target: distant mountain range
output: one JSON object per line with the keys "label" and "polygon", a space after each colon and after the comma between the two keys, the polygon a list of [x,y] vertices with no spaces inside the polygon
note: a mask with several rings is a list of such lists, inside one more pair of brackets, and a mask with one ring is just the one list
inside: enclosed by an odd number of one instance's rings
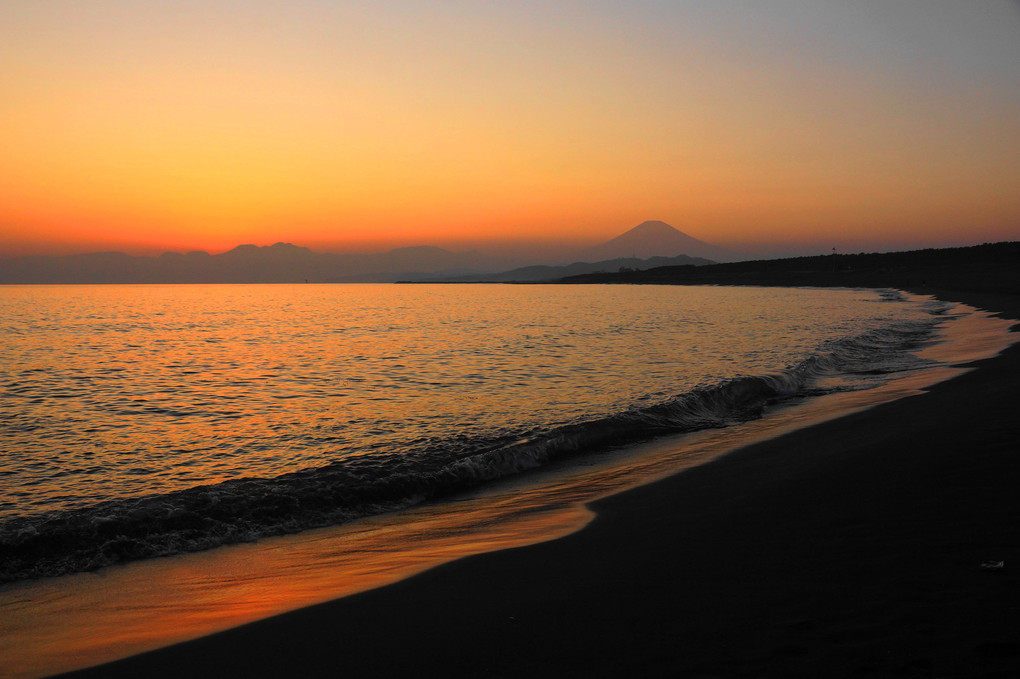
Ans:
{"label": "distant mountain range", "polygon": [[717,260],[731,260],[731,253],[692,238],[662,222],[646,222],[607,242],[578,252],[575,264],[564,267],[539,265],[509,270],[516,265],[510,260],[484,255],[476,251],[455,252],[432,246],[407,247],[376,254],[316,253],[306,248],[280,242],[270,246],[242,245],[216,255],[201,251],[183,254],[169,252],[157,257],[131,256],[118,251],[60,256],[35,256],[0,259],[0,283],[283,283],[306,282],[392,282],[400,280],[540,280],[599,271],[616,271],[622,268],[645,269],[655,266],[709,263],[707,253],[715,254]]}
{"label": "distant mountain range", "polygon": [[499,258],[485,256],[475,251],[458,253],[431,246],[401,248],[378,254],[345,254],[319,253],[287,243],[277,243],[270,246],[241,245],[226,252],[214,255],[201,251],[182,254],[169,252],[157,257],[132,256],[116,252],[106,252],[52,257],[38,256],[0,260],[0,283],[262,283],[394,281],[404,277],[427,274],[462,275],[473,272],[498,270],[512,263]]}

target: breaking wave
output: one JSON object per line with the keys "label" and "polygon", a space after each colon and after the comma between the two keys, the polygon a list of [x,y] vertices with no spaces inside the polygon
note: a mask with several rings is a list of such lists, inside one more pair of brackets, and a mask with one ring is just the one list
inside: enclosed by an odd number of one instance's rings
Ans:
{"label": "breaking wave", "polygon": [[13,518],[0,525],[0,582],[80,572],[131,560],[188,552],[331,525],[436,499],[556,461],[662,436],[724,426],[761,417],[768,408],[782,402],[842,390],[868,388],[893,373],[924,368],[929,364],[909,352],[930,342],[947,306],[931,305],[929,319],[894,324],[826,344],[813,356],[774,374],[742,376],[702,386],[659,402],[544,429],[499,431],[489,436],[420,439],[399,450],[381,451],[271,478],[248,478],[133,499],[107,501],[87,507]]}

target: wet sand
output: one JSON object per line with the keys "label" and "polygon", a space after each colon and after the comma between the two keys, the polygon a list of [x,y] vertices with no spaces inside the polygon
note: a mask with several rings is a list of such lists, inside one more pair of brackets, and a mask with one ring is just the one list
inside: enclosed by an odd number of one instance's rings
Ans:
{"label": "wet sand", "polygon": [[[1020,344],[975,365],[977,369],[916,395],[756,444],[673,477],[598,501],[592,507],[598,515],[585,529],[555,541],[462,559],[392,585],[82,672],[73,676],[395,676],[428,673],[462,676],[670,676],[697,677],[1020,676],[1020,491],[1020,419],[1017,415]],[[1011,295],[944,293],[940,296],[1020,318],[1020,299]],[[1003,569],[981,568],[985,561],[1005,561]]]}

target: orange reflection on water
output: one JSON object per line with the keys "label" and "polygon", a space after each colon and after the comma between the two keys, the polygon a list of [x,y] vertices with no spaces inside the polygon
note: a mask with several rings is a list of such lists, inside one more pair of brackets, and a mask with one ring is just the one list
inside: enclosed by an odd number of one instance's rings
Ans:
{"label": "orange reflection on water", "polygon": [[[337,527],[188,555],[139,562],[102,571],[0,588],[0,674],[10,677],[35,677],[97,664],[204,635],[283,612],[387,584],[460,557],[553,539],[581,528],[595,516],[583,504],[698,464],[741,446],[914,393],[961,371],[945,367],[916,373],[872,390],[832,394],[772,413],[765,418],[725,429],[704,431],[588,458],[585,466],[559,465],[540,475],[508,482],[486,491]],[[947,327],[948,341],[937,349],[944,360],[971,360],[996,353],[1016,339],[1005,331],[1012,323],[975,314]]]}
{"label": "orange reflection on water", "polygon": [[[454,501],[363,520],[348,525],[189,555],[141,562],[12,588],[0,593],[0,648],[10,677],[32,677],[94,665],[204,635],[291,610],[391,583],[445,562],[470,555],[554,539],[581,528],[594,516],[582,503],[705,461],[734,448],[875,402],[880,390],[825,397],[766,419],[726,429],[705,431],[631,449],[625,457],[606,453],[588,467],[553,470],[531,485],[519,480],[492,491]],[[904,394],[898,391],[887,395],[888,400]]]}
{"label": "orange reflection on water", "polygon": [[590,520],[592,514],[579,504],[536,507],[534,492],[506,492],[500,495],[471,497],[455,503],[451,512],[446,505],[425,506],[402,514],[370,518],[349,525],[199,553],[135,563],[91,573],[7,587],[0,591],[0,653],[6,660],[0,676],[32,677],[84,667],[186,640],[293,609],[388,584],[444,562],[465,556],[551,539],[572,532]]}

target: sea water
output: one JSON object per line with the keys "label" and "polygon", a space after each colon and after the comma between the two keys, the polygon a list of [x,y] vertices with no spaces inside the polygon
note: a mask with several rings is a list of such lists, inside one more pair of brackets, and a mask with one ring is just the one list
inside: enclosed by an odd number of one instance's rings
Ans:
{"label": "sea water", "polygon": [[721,427],[758,418],[766,409],[793,399],[868,388],[932,362],[915,354],[951,316],[948,304],[889,291],[651,286],[442,286],[356,285],[120,286],[0,286],[0,582],[67,574],[107,565],[289,534],[444,498],[552,463],[570,462],[666,435]]}

